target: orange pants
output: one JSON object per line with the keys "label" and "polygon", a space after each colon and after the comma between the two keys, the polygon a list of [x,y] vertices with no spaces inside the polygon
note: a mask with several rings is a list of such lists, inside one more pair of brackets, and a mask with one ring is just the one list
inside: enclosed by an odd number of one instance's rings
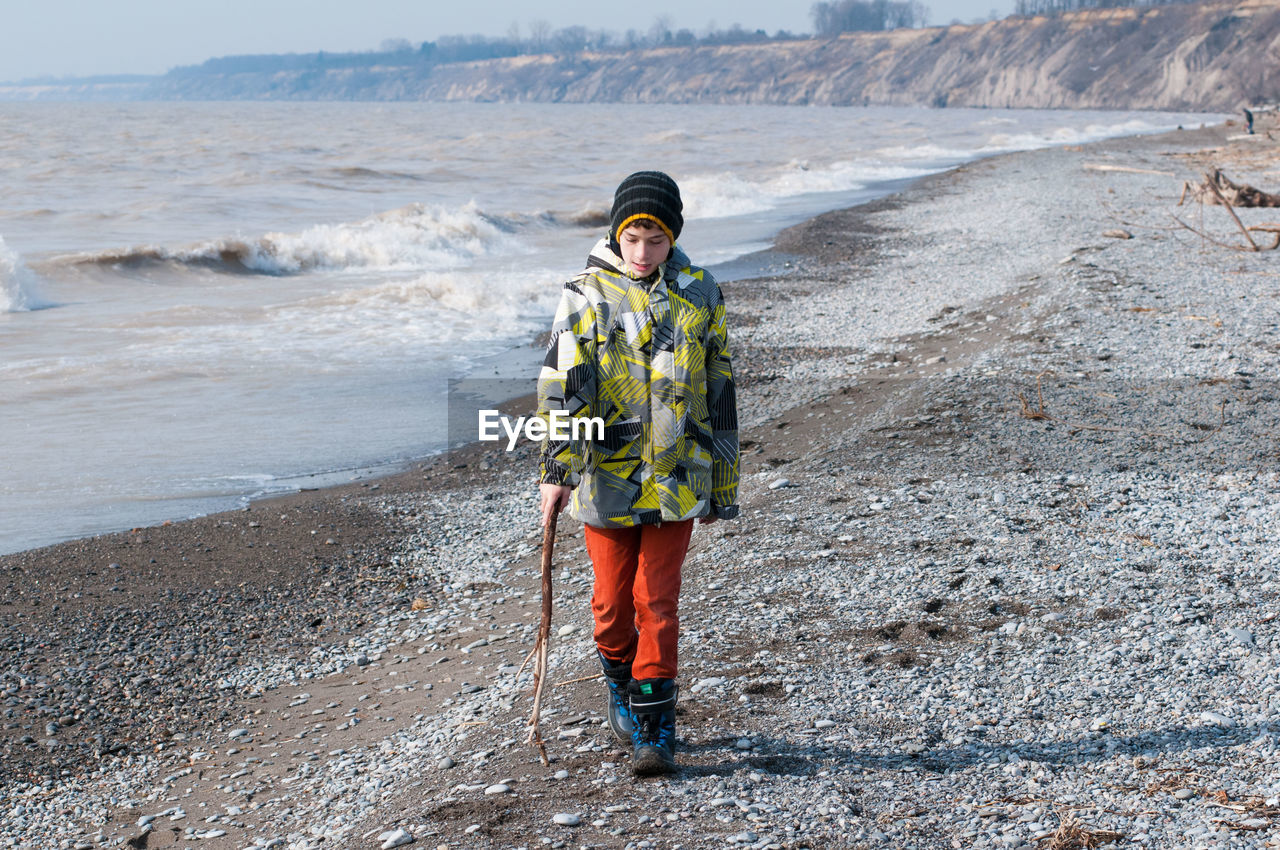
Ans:
{"label": "orange pants", "polygon": [[584,525],[586,546],[593,565],[595,577],[592,604],[595,626],[594,637],[601,654],[614,663],[633,662],[632,678],[637,680],[655,678],[675,679],[677,673],[678,609],[682,565],[687,552],[694,520],[624,528],[597,528]]}

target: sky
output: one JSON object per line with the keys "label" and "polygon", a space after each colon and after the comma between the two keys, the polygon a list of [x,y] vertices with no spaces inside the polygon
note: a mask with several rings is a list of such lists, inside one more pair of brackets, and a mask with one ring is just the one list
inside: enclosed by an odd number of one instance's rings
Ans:
{"label": "sky", "polygon": [[[544,21],[554,29],[572,25],[623,32],[629,29],[647,31],[660,16],[668,18],[673,29],[724,29],[736,23],[750,30],[812,32],[809,0],[643,0],[627,3],[603,3],[598,0],[468,0],[171,0],[18,0],[0,5],[0,81],[107,74],[160,74],[175,66],[197,64],[211,57],[239,54],[371,50],[389,39],[405,39],[415,44],[444,35],[473,34],[506,35],[515,23],[525,35],[534,21]],[[1010,14],[1014,0],[921,0],[931,11],[929,23],[942,24]]]}

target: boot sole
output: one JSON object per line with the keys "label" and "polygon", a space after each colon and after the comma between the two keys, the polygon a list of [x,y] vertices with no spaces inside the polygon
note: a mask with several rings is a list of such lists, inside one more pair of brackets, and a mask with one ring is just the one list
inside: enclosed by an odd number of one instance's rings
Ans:
{"label": "boot sole", "polygon": [[638,748],[634,756],[633,767],[633,773],[637,776],[654,776],[670,774],[675,772],[677,767],[673,757],[660,747],[647,746]]}

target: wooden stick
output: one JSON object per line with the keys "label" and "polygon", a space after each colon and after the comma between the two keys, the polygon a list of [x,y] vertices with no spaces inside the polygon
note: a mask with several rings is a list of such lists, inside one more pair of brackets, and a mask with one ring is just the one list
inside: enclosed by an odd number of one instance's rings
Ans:
{"label": "wooden stick", "polygon": [[525,657],[514,678],[517,682],[530,662],[538,651],[538,647],[536,644]]}
{"label": "wooden stick", "polygon": [[1242,246],[1229,244],[1216,239],[1205,232],[1196,229],[1183,221],[1175,215],[1170,214],[1175,222],[1205,240],[1220,247],[1238,251],[1247,251],[1248,249]]}
{"label": "wooden stick", "polygon": [[1280,225],[1272,224],[1263,224],[1261,225],[1253,225],[1248,228],[1249,232],[1262,232],[1270,234],[1275,237],[1275,242],[1270,246],[1261,248],[1261,250],[1275,250],[1280,247]]}
{"label": "wooden stick", "polygon": [[529,723],[530,731],[526,742],[537,746],[544,764],[549,765],[549,759],[539,729],[540,709],[546,683],[550,631],[552,616],[552,561],[557,523],[557,514],[552,513],[544,530],[542,552],[542,614],[540,626],[534,649],[534,701]]}
{"label": "wooden stick", "polygon": [[1258,252],[1260,249],[1248,229],[1243,224],[1234,210],[1232,206],[1223,196],[1217,184],[1216,178],[1216,174],[1206,173],[1206,182],[1212,193],[1226,209],[1245,237],[1254,252]]}
{"label": "wooden stick", "polygon": [[1053,418],[1045,411],[1043,400],[1042,389],[1042,379],[1046,372],[1041,372],[1037,377],[1037,396],[1039,406],[1037,410],[1032,410],[1026,399],[1022,394],[1017,394],[1022,404],[1021,414],[1024,418],[1045,420]]}

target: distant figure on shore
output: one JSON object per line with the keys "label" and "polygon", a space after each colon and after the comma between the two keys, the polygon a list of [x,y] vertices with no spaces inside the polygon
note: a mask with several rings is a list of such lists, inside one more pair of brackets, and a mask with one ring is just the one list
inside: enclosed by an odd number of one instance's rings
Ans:
{"label": "distant figure on shore", "polygon": [[1253,124],[1254,122],[1254,117],[1250,109],[1246,108],[1242,108],[1246,123],[1246,133],[1250,134],[1254,134]]}
{"label": "distant figure on shore", "polygon": [[571,417],[603,417],[604,440],[547,439],[542,447],[540,489],[544,525],[571,501],[570,515],[584,523],[585,542],[595,575],[592,602],[595,641],[607,682],[609,726],[617,739],[633,747],[632,771],[639,776],[674,772],[678,615],[681,574],[695,519],[705,523],[736,517],[739,464],[736,401],[721,289],[709,272],[694,265],[675,243],[683,227],[682,202],[677,184],[665,173],[645,170],[628,176],[616,189],[607,235],[590,252],[585,269],[565,284],[538,384],[539,417],[561,410]]}

